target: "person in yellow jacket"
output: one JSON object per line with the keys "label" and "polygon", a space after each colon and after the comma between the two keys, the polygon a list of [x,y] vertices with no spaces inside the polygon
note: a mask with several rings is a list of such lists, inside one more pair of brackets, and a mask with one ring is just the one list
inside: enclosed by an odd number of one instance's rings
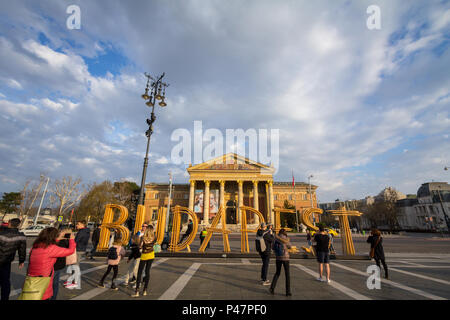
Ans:
{"label": "person in yellow jacket", "polygon": [[147,295],[147,290],[150,278],[150,272],[151,266],[155,257],[155,253],[154,252],[153,247],[156,242],[156,237],[153,230],[153,226],[149,225],[142,238],[141,239],[140,246],[142,250],[141,258],[139,263],[135,293],[131,297],[139,297],[139,290],[141,282],[142,274],[145,268],[145,276],[143,280],[144,286],[142,295],[145,296]]}

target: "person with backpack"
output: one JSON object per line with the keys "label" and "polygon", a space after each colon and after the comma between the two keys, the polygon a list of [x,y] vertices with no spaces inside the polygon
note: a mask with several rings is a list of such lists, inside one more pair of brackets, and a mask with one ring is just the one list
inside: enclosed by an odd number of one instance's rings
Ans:
{"label": "person with backpack", "polygon": [[285,283],[286,291],[286,296],[291,296],[290,279],[289,262],[289,258],[290,258],[288,249],[292,248],[291,247],[290,242],[285,229],[281,229],[275,237],[273,244],[273,248],[276,256],[276,272],[273,278],[271,286],[269,290],[270,293],[273,294],[276,286],[277,281],[280,275],[282,266],[284,267],[286,284]]}
{"label": "person with backpack", "polygon": [[115,285],[114,281],[117,277],[118,273],[118,266],[121,260],[126,254],[125,250],[122,246],[122,242],[120,238],[119,238],[114,241],[113,245],[109,249],[107,253],[107,259],[108,267],[105,273],[99,282],[98,287],[105,288],[104,282],[109,273],[113,270],[113,276],[111,284],[111,290],[119,290]]}
{"label": "person with backpack", "polygon": [[136,282],[137,278],[137,274],[141,255],[139,245],[141,237],[137,234],[132,237],[131,248],[130,246],[131,252],[127,261],[127,265],[129,262],[129,265],[124,284],[126,287],[130,283]]}
{"label": "person with backpack", "polygon": [[151,266],[155,257],[155,253],[153,248],[156,241],[156,237],[153,230],[153,226],[149,225],[142,238],[141,237],[140,247],[142,248],[141,259],[139,265],[136,286],[135,292],[131,297],[139,297],[139,290],[141,282],[142,274],[145,268],[144,286],[142,295],[145,296],[147,295],[147,290],[150,278],[150,272]]}
{"label": "person with backpack", "polygon": [[[329,251],[330,239],[325,230],[324,226],[321,224],[319,227],[319,232],[314,235],[314,240],[316,243],[316,250],[317,260],[319,264],[319,278],[316,279],[319,281],[330,283],[330,274],[329,255]],[[323,271],[323,267],[324,263],[326,267],[327,279],[322,281]]]}
{"label": "person with backpack", "polygon": [[388,279],[388,269],[387,265],[385,261],[384,249],[383,249],[381,233],[380,231],[376,229],[372,229],[370,235],[367,240],[367,243],[370,243],[371,245],[370,257],[374,259],[375,259],[377,265],[380,269],[380,273],[381,271],[380,260],[383,265],[383,266],[385,273],[385,278]]}
{"label": "person with backpack", "polygon": [[261,284],[266,286],[271,284],[267,277],[270,260],[271,250],[273,241],[273,237],[271,229],[266,229],[266,224],[261,222],[259,230],[257,230],[255,244],[256,250],[259,254],[261,258],[262,262],[261,275]]}

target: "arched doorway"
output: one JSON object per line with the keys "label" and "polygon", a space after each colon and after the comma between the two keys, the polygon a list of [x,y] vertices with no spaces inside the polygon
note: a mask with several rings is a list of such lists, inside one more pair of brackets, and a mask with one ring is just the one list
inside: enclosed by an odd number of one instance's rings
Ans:
{"label": "arched doorway", "polygon": [[229,224],[236,224],[236,202],[232,200],[229,200],[226,204],[226,223]]}

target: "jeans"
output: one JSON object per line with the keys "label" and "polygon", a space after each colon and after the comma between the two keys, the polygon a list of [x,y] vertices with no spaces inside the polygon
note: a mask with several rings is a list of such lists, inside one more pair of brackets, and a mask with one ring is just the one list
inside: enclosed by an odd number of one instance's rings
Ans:
{"label": "jeans", "polygon": [[132,259],[129,263],[128,269],[127,271],[125,283],[128,283],[130,279],[136,278],[137,279],[138,268],[140,263],[140,258],[136,259]]}
{"label": "jeans", "polygon": [[81,289],[81,278],[80,261],[82,256],[82,252],[77,252],[77,263],[69,266],[67,270],[68,274],[70,266],[71,268],[74,272],[67,280],[68,283],[71,283],[74,279],[77,286],[78,287],[76,288]]}
{"label": "jeans", "polygon": [[271,286],[271,289],[275,289],[277,281],[280,275],[281,271],[281,267],[284,266],[285,275],[286,283],[286,294],[290,294],[291,293],[290,286],[290,278],[289,265],[289,261],[276,260],[276,272],[273,278]]}
{"label": "jeans", "polygon": [[103,284],[104,282],[104,281],[110,272],[112,269],[113,271],[112,286],[110,287],[114,287],[114,281],[116,278],[118,274],[118,265],[108,265],[108,267],[105,273],[101,279],[100,283]]}
{"label": "jeans", "polygon": [[145,276],[143,280],[144,284],[144,291],[147,290],[148,285],[150,278],[150,270],[154,259],[151,259],[147,260],[141,260],[139,264],[137,280],[136,287],[136,291],[138,291],[140,286],[141,279],[144,268],[145,268]]}
{"label": "jeans", "polygon": [[261,276],[261,280],[264,281],[266,281],[269,267],[270,258],[270,254],[264,253],[260,253],[260,256],[262,260]]}
{"label": "jeans", "polygon": [[380,273],[381,271],[380,260],[383,265],[383,267],[385,272],[385,276],[387,279],[388,275],[388,268],[386,263],[384,259],[379,259],[375,259],[377,265],[380,269]]}
{"label": "jeans", "polygon": [[53,282],[53,296],[48,300],[56,300],[58,293],[59,289],[59,285],[60,277],[61,270],[56,270],[54,271]]}
{"label": "jeans", "polygon": [[11,262],[7,262],[0,265],[0,278],[1,296],[1,300],[9,300],[10,291],[11,289],[10,279],[11,267]]}

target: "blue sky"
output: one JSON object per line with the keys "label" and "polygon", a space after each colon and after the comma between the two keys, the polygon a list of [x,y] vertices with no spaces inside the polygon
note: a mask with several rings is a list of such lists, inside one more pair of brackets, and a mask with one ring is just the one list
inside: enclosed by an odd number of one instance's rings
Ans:
{"label": "blue sky", "polygon": [[[166,183],[169,169],[177,183],[187,182],[186,166],[173,164],[170,151],[176,144],[169,139],[175,129],[184,128],[192,132],[194,121],[202,121],[204,130],[215,127],[225,135],[225,129],[280,129],[279,169],[275,181],[290,181],[293,169],[296,181],[306,181],[311,173],[321,202],[343,199],[357,199],[376,194],[384,187],[391,186],[404,193],[415,193],[422,182],[450,180],[444,166],[450,166],[449,120],[450,4],[445,1],[409,1],[407,6],[401,1],[324,1],[319,3],[307,1],[191,1],[34,1],[21,0],[0,3],[0,192],[18,191],[27,179],[37,179],[42,171],[53,179],[68,175],[79,176],[87,183],[125,179],[139,182],[146,145],[146,120],[150,111],[140,97],[145,87],[144,71],[156,76],[165,71],[168,84],[166,108],[156,108],[157,118],[150,148],[150,164],[147,181]],[[67,6],[78,4],[81,10],[81,30],[70,30],[66,28]],[[381,30],[369,30],[366,25],[368,6],[374,4],[381,8]]]}

